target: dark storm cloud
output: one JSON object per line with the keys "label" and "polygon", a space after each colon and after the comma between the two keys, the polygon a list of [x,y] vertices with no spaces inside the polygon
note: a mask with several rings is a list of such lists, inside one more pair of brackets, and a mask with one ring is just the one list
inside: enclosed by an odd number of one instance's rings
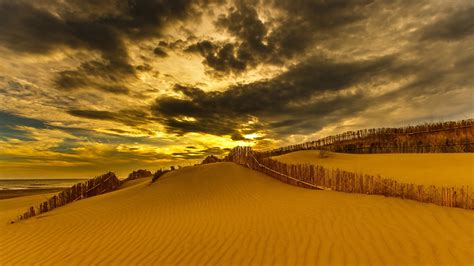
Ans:
{"label": "dark storm cloud", "polygon": [[453,55],[444,55],[439,54],[440,60],[431,60],[422,63],[417,67],[416,74],[416,78],[412,81],[396,90],[388,93],[379,98],[387,100],[396,99],[405,99],[409,100],[416,97],[426,98],[428,94],[431,96],[439,94],[448,93],[456,90],[465,88],[470,89],[474,86],[474,76],[471,74],[474,73],[474,55],[458,57]]}
{"label": "dark storm cloud", "polygon": [[74,149],[81,147],[81,145],[79,141],[74,139],[66,138],[62,140],[62,142],[57,145],[57,146],[49,148],[48,150],[55,152],[68,154],[72,154],[76,153],[76,150]]}
{"label": "dark storm cloud", "polygon": [[223,73],[235,72],[239,73],[245,71],[247,67],[248,61],[247,63],[248,56],[242,54],[240,50],[236,48],[234,44],[230,43],[224,44],[221,46],[210,41],[205,40],[189,46],[185,51],[190,52],[198,52],[205,58],[204,63],[215,71]]}
{"label": "dark storm cloud", "polygon": [[[158,47],[163,48],[177,49],[181,49],[184,48],[188,40],[184,41],[180,39],[176,39],[178,40],[170,41],[163,41],[163,40],[159,42]],[[194,39],[196,38],[191,36],[189,39]]]}
{"label": "dark storm cloud", "polygon": [[106,63],[95,61],[84,62],[77,70],[70,70],[59,72],[55,79],[56,86],[64,90],[69,90],[92,87],[107,92],[122,94],[128,94],[129,90],[121,81],[130,76],[135,74],[135,69],[127,63],[117,63],[113,65],[109,63]]}
{"label": "dark storm cloud", "polygon": [[[114,144],[127,143],[134,143],[138,141],[142,143],[159,144],[161,143],[156,140],[151,140],[147,138],[138,136],[122,136],[103,133],[85,129],[71,127],[55,126],[45,121],[7,112],[0,111],[0,121],[3,121],[0,125],[0,139],[17,139],[25,141],[34,141],[35,138],[28,129],[22,128],[20,127],[25,127],[39,129],[60,130],[68,133],[78,138],[75,140],[65,138],[64,143],[57,147],[59,148],[74,145],[80,140],[78,139],[101,143],[110,143]],[[102,112],[78,111],[77,109],[74,113],[94,119],[109,120],[114,120],[118,115],[125,116],[125,118],[119,118],[125,123],[132,124],[140,122],[135,118],[130,118],[133,116],[140,116],[140,111],[123,111],[117,114]],[[117,131],[117,133],[130,133],[125,131],[118,132],[118,129],[111,129],[108,131]]]}
{"label": "dark storm cloud", "polygon": [[[235,139],[242,139],[239,129],[253,117],[257,117],[275,129],[294,126],[304,128],[298,125],[309,116],[322,118],[337,113],[342,114],[344,110],[356,111],[367,107],[351,102],[360,101],[364,96],[359,94],[320,100],[315,102],[310,98],[320,96],[327,92],[336,92],[376,77],[391,77],[403,75],[408,70],[395,61],[394,57],[384,57],[371,60],[347,62],[337,62],[320,58],[313,58],[292,68],[288,71],[273,79],[256,82],[245,85],[234,86],[223,92],[205,92],[201,89],[181,86],[176,86],[175,90],[182,94],[182,98],[167,97],[158,99],[152,109],[155,115],[159,117],[171,132],[182,134],[189,132],[200,132],[218,135],[231,135]],[[262,128],[263,124],[253,124],[250,131],[255,129]],[[196,120],[185,120],[184,117],[192,117]],[[295,118],[284,120],[287,115]]]}
{"label": "dark storm cloud", "polygon": [[256,9],[242,1],[238,1],[236,4],[236,8],[231,8],[226,16],[220,16],[216,22],[217,25],[227,30],[235,36],[239,37],[250,49],[263,52],[265,51],[267,47],[263,42],[264,38],[267,34],[267,28],[259,18]]}
{"label": "dark storm cloud", "polygon": [[191,150],[187,150],[184,152],[178,152],[171,154],[174,156],[179,158],[188,159],[200,159],[210,155],[222,155],[227,152],[228,152],[228,149],[223,149],[219,147],[210,147],[205,149],[197,150],[194,148]]}
{"label": "dark storm cloud", "polygon": [[270,44],[273,43],[277,52],[276,54],[288,58],[303,53],[316,42],[335,37],[344,32],[343,28],[370,17],[366,9],[374,0],[361,0],[331,1],[319,0],[309,1],[299,0],[295,1],[289,0],[275,0],[271,1],[275,8],[287,14],[286,18],[279,22],[280,25],[276,28],[268,38]]}
{"label": "dark storm cloud", "polygon": [[43,129],[48,127],[47,123],[43,121],[35,119],[25,117],[13,114],[8,112],[0,111],[0,139],[4,139],[13,138],[22,140],[27,141],[33,139],[29,135],[28,131],[23,129],[17,127],[19,126],[23,126]]}
{"label": "dark storm cloud", "polygon": [[464,9],[457,10],[449,14],[445,17],[427,26],[420,31],[422,40],[443,40],[447,41],[454,40],[458,40],[469,37],[474,35],[474,6]]}
{"label": "dark storm cloud", "polygon": [[146,64],[136,66],[136,70],[144,72],[152,71],[153,69],[153,67],[148,64],[144,63]]}
{"label": "dark storm cloud", "polygon": [[11,49],[19,52],[42,53],[49,52],[62,46],[71,46],[78,47],[86,44],[73,34],[70,33],[75,31],[74,25],[69,26],[66,22],[46,11],[35,7],[30,3],[18,1],[17,2],[5,1],[0,3],[0,39],[1,43]]}
{"label": "dark storm cloud", "polygon": [[101,21],[86,21],[73,17],[60,17],[51,13],[44,9],[33,6],[32,2],[15,1],[17,2],[0,2],[0,42],[10,49],[18,52],[42,54],[65,47],[69,47],[75,49],[91,49],[101,52],[104,58],[112,64],[127,62],[128,56],[120,32],[120,28]]}
{"label": "dark storm cloud", "polygon": [[[116,13],[107,13],[94,17],[80,16],[81,12],[84,13],[84,5],[94,8],[100,8],[101,5],[93,4],[94,1],[82,1],[72,10],[68,10],[65,6],[59,15],[54,15],[44,8],[35,7],[32,2],[23,1],[5,2],[0,2],[1,42],[12,50],[34,53],[44,53],[61,47],[61,45],[77,48],[95,49],[101,52],[109,61],[122,61],[127,59],[127,54],[123,41],[123,37],[138,38],[145,38],[159,35],[162,28],[168,21],[185,18],[192,15],[194,2],[182,0],[167,0],[159,1],[137,0],[131,1],[112,1],[118,6],[125,6],[123,10],[118,9]],[[89,10],[91,14],[99,10]]]}
{"label": "dark storm cloud", "polygon": [[[66,47],[83,50],[94,50],[101,54],[103,62],[88,62],[82,65],[79,69],[60,72],[55,82],[59,89],[94,88],[108,92],[119,93],[125,93],[129,90],[125,86],[117,84],[135,75],[134,69],[129,63],[129,57],[124,40],[128,38],[136,40],[159,36],[164,25],[173,21],[194,16],[199,13],[195,7],[203,5],[210,1],[205,1],[198,3],[185,0],[165,0],[159,1],[137,0],[123,1],[108,1],[107,5],[100,4],[95,1],[75,1],[63,3],[58,2],[50,6],[42,6],[29,1],[0,1],[0,44],[16,52],[26,53],[43,54]],[[54,9],[57,13],[49,12]],[[85,11],[84,6],[90,9]],[[165,54],[159,53],[160,57]]]}
{"label": "dark storm cloud", "polygon": [[153,51],[153,52],[156,56],[163,57],[167,57],[168,55],[162,48],[158,47],[156,47]]}
{"label": "dark storm cloud", "polygon": [[[53,128],[58,129],[68,133],[82,140],[85,140],[89,142],[102,143],[114,144],[133,143],[139,143],[155,145],[162,145],[166,143],[166,141],[154,138],[153,139],[146,136],[135,135],[131,132],[125,130],[115,129],[108,129],[107,132],[115,132],[118,134],[100,132],[93,130],[79,128],[69,127],[55,127]],[[150,131],[148,135],[154,133]],[[143,133],[147,133],[145,130]]]}
{"label": "dark storm cloud", "polygon": [[147,113],[141,110],[121,110],[116,112],[93,110],[69,109],[71,110],[66,111],[71,115],[78,117],[97,120],[104,120],[117,122],[122,123],[129,126],[136,126],[141,125],[152,122],[152,120]]}
{"label": "dark storm cloud", "polygon": [[221,74],[232,73],[240,73],[251,67],[264,62],[268,63],[279,64],[286,60],[302,54],[318,40],[334,37],[335,30],[360,20],[367,16],[361,10],[372,1],[364,0],[354,0],[352,1],[261,1],[265,5],[271,6],[283,12],[285,16],[276,21],[263,22],[259,16],[256,8],[258,1],[235,1],[235,7],[231,7],[226,15],[220,16],[215,23],[218,28],[226,31],[238,39],[234,43],[226,43],[212,42],[208,40],[200,41],[188,47],[185,51],[190,52],[199,52],[204,58],[204,63],[216,72]]}
{"label": "dark storm cloud", "polygon": [[117,115],[115,113],[106,111],[85,110],[78,110],[72,109],[74,110],[69,110],[68,113],[74,116],[91,119],[104,120],[112,120],[116,119]]}
{"label": "dark storm cloud", "polygon": [[236,8],[232,7],[226,16],[220,16],[215,24],[220,28],[228,31],[240,40],[236,43],[219,43],[208,40],[203,40],[189,46],[185,51],[190,52],[198,52],[204,59],[204,63],[218,73],[239,73],[245,71],[248,65],[254,65],[257,57],[262,57],[264,53],[269,53],[270,49],[263,42],[267,32],[267,28],[259,18],[256,9],[250,5],[242,1],[236,1]]}

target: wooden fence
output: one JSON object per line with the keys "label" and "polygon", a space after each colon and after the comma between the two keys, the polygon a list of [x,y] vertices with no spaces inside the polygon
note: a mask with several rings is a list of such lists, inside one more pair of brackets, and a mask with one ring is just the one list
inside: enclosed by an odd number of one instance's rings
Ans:
{"label": "wooden fence", "polygon": [[162,169],[157,170],[153,175],[152,178],[151,183],[154,183],[155,182],[161,177],[165,174],[169,172],[174,170],[176,168],[172,167],[170,170]]}
{"label": "wooden fence", "polygon": [[307,188],[316,189],[324,189],[352,193],[358,193],[380,195],[414,200],[422,202],[431,203],[442,206],[463,208],[468,209],[474,209],[474,195],[472,190],[468,186],[458,187],[442,187],[419,185],[411,183],[405,183],[394,180],[371,175],[350,172],[339,169],[330,169],[315,165],[300,164],[298,165],[286,164],[267,157],[264,154],[253,151],[250,147],[236,147],[226,156],[224,160],[236,163],[264,173],[284,182],[290,184]]}
{"label": "wooden fence", "polygon": [[325,150],[337,152],[356,153],[417,153],[440,152],[474,152],[474,119],[445,122],[427,124],[397,128],[386,128],[366,129],[355,131],[350,131],[337,135],[330,136],[313,141],[282,147],[267,151],[262,152],[266,157],[275,156],[295,151],[313,149]]}
{"label": "wooden fence", "polygon": [[91,197],[115,190],[121,186],[121,182],[114,173],[110,172],[105,174],[81,183],[76,184],[71,187],[60,192],[42,203],[38,206],[32,206],[24,213],[16,218],[12,223],[32,217],[52,210],[56,208],[80,199]]}
{"label": "wooden fence", "polygon": [[132,180],[138,179],[141,178],[150,177],[154,174],[148,170],[141,169],[134,171],[133,171],[130,173],[126,179],[121,182],[126,182]]}
{"label": "wooden fence", "polygon": [[213,155],[210,155],[206,157],[200,164],[204,164],[213,163],[221,161],[219,158]]}

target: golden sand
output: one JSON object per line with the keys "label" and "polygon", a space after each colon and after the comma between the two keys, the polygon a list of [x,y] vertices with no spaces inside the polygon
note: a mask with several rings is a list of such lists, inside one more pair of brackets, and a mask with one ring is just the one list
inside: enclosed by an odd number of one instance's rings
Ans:
{"label": "golden sand", "polygon": [[310,150],[294,152],[274,157],[273,158],[281,162],[292,164],[314,164],[329,168],[339,168],[347,171],[375,175],[379,174],[385,178],[391,178],[397,181],[427,185],[446,186],[467,186],[474,187],[474,153],[441,153],[381,154],[353,154],[326,152],[320,157],[320,151]]}
{"label": "golden sand", "polygon": [[431,264],[472,265],[474,261],[474,211],[442,207],[413,201],[375,196],[311,190],[285,184],[262,174],[231,163],[217,163],[181,169],[165,175],[155,183],[150,184],[149,179],[144,179],[118,191],[79,201],[13,225],[7,224],[13,213],[20,212],[34,201],[42,201],[40,196],[0,200],[0,261],[2,265],[37,264],[54,264],[61,265],[80,264],[163,265],[167,264],[194,265],[210,264],[225,265],[259,265],[370,264],[374,265],[391,264]]}

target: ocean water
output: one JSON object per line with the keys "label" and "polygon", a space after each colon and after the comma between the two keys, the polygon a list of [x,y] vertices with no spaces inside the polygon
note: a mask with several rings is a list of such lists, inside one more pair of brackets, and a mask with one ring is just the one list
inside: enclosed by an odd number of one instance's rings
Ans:
{"label": "ocean water", "polygon": [[13,190],[18,190],[41,189],[59,189],[71,187],[73,185],[84,181],[87,179],[0,179],[0,191]]}

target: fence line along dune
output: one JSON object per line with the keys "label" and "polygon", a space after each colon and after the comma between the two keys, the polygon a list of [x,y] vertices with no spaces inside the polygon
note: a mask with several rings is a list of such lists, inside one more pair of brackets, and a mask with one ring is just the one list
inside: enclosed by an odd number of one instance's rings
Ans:
{"label": "fence line along dune", "polygon": [[22,220],[30,218],[49,211],[77,200],[91,197],[115,190],[121,185],[121,182],[114,173],[110,172],[86,181],[82,183],[78,183],[60,192],[42,203],[38,206],[32,206],[24,213],[16,218],[12,223]]}
{"label": "fence line along dune", "polygon": [[171,166],[169,170],[165,169],[160,169],[153,174],[150,171],[141,169],[131,172],[126,179],[121,181],[114,173],[110,172],[77,184],[58,193],[47,200],[39,204],[39,206],[30,206],[27,211],[20,215],[14,220],[10,221],[13,223],[36,216],[43,213],[50,211],[56,208],[81,199],[95,196],[116,190],[123,184],[129,181],[147,177],[152,177],[151,182],[155,182],[160,177],[166,173],[173,171],[180,167]]}
{"label": "fence line along dune", "polygon": [[373,194],[414,200],[449,207],[456,207],[468,209],[474,209],[474,196],[471,189],[467,186],[457,187],[446,187],[418,185],[410,183],[399,182],[393,179],[383,178],[379,175],[375,176],[366,174],[362,174],[346,171],[339,169],[328,169],[321,166],[305,164],[286,164],[270,158],[266,158],[267,153],[259,153],[254,151],[249,147],[236,147],[225,157],[225,161],[233,162],[264,173],[289,184],[315,189],[326,189],[344,192],[353,193]]}
{"label": "fence line along dune", "polygon": [[444,152],[474,152],[474,119],[467,119],[467,120],[431,123],[414,126],[409,126],[397,128],[383,128],[365,129],[354,131],[349,131],[341,134],[325,137],[317,140],[294,145],[287,146],[267,151],[261,153],[266,157],[276,156],[296,151],[312,149],[325,150],[337,152],[354,153],[421,153]]}
{"label": "fence line along dune", "polygon": [[123,182],[127,182],[128,181],[137,179],[142,178],[150,177],[153,175],[151,171],[143,169],[138,169],[140,170],[132,171],[124,181],[123,179]]}

